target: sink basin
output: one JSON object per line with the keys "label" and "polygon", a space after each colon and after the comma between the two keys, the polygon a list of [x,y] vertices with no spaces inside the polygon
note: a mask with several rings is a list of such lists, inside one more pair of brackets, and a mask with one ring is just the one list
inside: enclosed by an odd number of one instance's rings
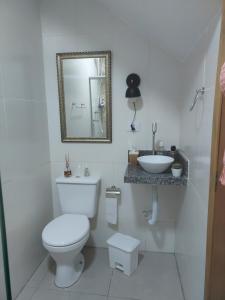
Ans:
{"label": "sink basin", "polygon": [[174,160],[172,157],[160,155],[145,155],[147,156],[142,156],[137,159],[142,168],[146,171],[150,173],[162,173],[167,170],[174,161]]}

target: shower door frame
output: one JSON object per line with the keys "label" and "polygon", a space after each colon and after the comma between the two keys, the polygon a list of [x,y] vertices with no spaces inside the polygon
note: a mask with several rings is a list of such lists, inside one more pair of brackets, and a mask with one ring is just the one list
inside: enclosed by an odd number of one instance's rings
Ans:
{"label": "shower door frame", "polygon": [[7,299],[8,300],[12,300],[11,288],[10,275],[9,265],[8,252],[7,240],[6,231],[5,220],[4,209],[3,196],[2,191],[1,176],[0,179],[0,224],[1,238],[0,242],[2,247],[3,259],[4,276],[5,282],[5,288]]}
{"label": "shower door frame", "polygon": [[217,300],[224,299],[224,288],[223,288],[225,276],[225,268],[221,267],[223,265],[222,260],[220,261],[221,256],[225,256],[225,237],[221,241],[221,229],[224,230],[221,226],[224,222],[224,217],[221,218],[221,210],[225,210],[225,199],[219,201],[218,197],[221,197],[221,193],[218,189],[221,164],[221,136],[221,127],[225,122],[224,112],[222,115],[222,108],[224,109],[225,96],[222,95],[220,85],[220,74],[221,68],[225,60],[225,0],[222,0],[222,19],[220,39],[218,63],[215,95],[214,102],[213,130],[212,133],[211,156],[210,182],[209,191],[208,220],[207,237],[206,260],[205,283],[205,291],[204,300]]}

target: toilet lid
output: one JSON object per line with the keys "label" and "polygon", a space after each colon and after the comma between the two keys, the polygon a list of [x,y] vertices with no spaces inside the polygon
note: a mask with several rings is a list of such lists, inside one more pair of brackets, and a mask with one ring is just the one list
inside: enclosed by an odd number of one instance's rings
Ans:
{"label": "toilet lid", "polygon": [[76,243],[82,240],[89,232],[89,227],[90,227],[88,218],[86,216],[82,215],[65,214],[56,218],[48,224],[47,224],[42,233],[42,241],[51,246],[59,247],[68,246]]}

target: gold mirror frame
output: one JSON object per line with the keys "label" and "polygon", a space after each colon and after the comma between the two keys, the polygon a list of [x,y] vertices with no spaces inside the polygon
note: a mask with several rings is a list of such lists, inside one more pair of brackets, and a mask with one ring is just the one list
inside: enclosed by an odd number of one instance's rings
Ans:
{"label": "gold mirror frame", "polygon": [[[82,52],[60,53],[56,53],[57,75],[58,83],[59,105],[60,116],[61,136],[61,140],[64,144],[65,142],[86,143],[112,143],[112,103],[111,80],[111,51],[95,51],[93,52]],[[105,58],[106,62],[106,124],[106,137],[102,138],[82,137],[71,137],[67,136],[66,120],[65,105],[64,89],[63,72],[63,60],[65,59],[96,58],[100,57]]]}

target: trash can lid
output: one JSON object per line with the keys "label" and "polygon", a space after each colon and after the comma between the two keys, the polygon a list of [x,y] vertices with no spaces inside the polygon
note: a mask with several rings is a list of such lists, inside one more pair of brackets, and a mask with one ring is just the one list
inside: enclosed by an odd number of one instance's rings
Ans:
{"label": "trash can lid", "polygon": [[119,233],[116,233],[110,237],[107,241],[107,244],[111,246],[122,250],[129,253],[133,251],[140,245],[140,241],[130,236]]}

